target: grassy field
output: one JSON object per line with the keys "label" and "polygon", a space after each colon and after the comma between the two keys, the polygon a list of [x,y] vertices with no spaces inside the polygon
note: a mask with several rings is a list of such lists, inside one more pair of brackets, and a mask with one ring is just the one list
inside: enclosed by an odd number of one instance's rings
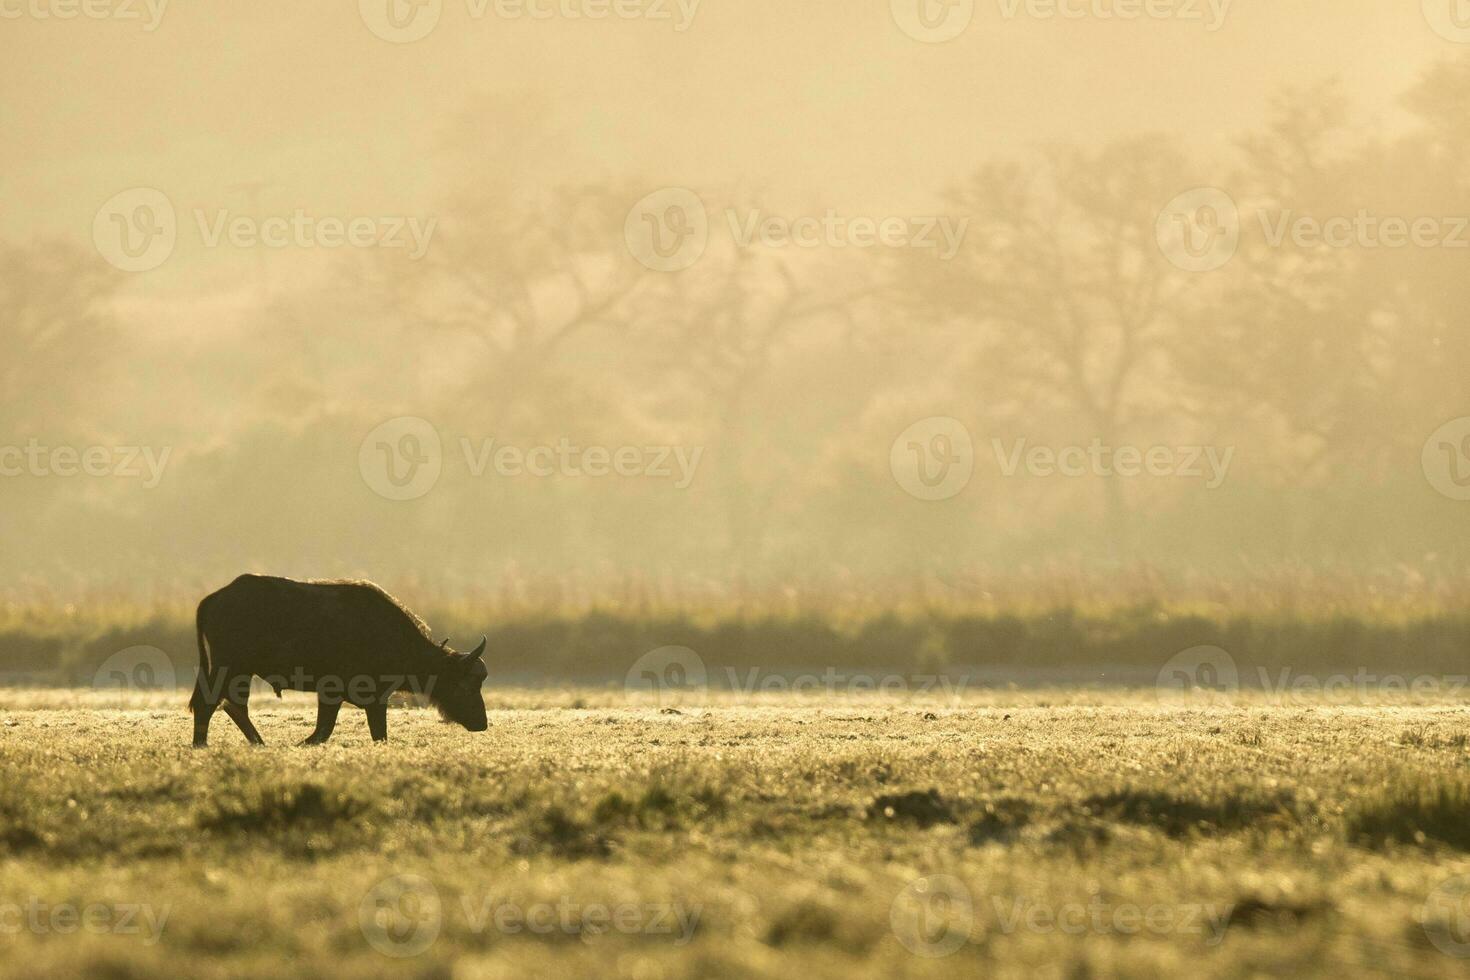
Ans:
{"label": "grassy field", "polygon": [[0,974],[19,976],[497,976],[757,977],[1439,975],[1464,974],[1470,947],[1470,821],[1470,700],[1398,697],[1357,704],[1061,691],[968,693],[961,697],[710,696],[672,705],[607,691],[488,692],[491,731],[473,736],[418,708],[392,711],[389,744],[371,745],[361,713],[348,710],[330,746],[297,748],[314,718],[308,700],[258,701],[253,714],[268,746],[251,750],[223,715],[216,718],[212,748],[192,752],[181,697],[87,691],[0,692]]}

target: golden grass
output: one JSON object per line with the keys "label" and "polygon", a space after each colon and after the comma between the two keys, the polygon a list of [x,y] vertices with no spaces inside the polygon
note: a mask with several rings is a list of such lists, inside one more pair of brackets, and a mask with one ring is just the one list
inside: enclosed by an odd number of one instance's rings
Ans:
{"label": "golden grass", "polygon": [[[491,731],[472,736],[413,708],[391,712],[389,744],[371,745],[361,714],[348,709],[330,746],[298,749],[313,719],[305,698],[262,701],[253,710],[268,747],[251,750],[221,715],[209,751],[189,750],[189,716],[174,699],[144,694],[126,708],[96,706],[103,692],[1,694],[0,902],[168,906],[157,943],[145,935],[20,929],[4,936],[3,975],[107,974],[437,976],[813,977],[1046,976],[1444,975],[1463,966],[1434,945],[1455,929],[1441,884],[1470,870],[1465,841],[1398,833],[1363,839],[1364,813],[1402,829],[1423,814],[1382,787],[1420,786],[1424,800],[1463,792],[1470,707],[1461,699],[1383,701],[1373,705],[1275,704],[1249,698],[1172,701],[1091,691],[984,692],[961,698],[730,696],[662,704],[609,691],[490,692]],[[374,936],[401,952],[426,914],[427,895],[436,902],[434,941],[406,959],[383,954]],[[556,924],[545,933],[515,926],[515,914],[550,909]],[[621,930],[600,917],[602,908],[625,913]]]}

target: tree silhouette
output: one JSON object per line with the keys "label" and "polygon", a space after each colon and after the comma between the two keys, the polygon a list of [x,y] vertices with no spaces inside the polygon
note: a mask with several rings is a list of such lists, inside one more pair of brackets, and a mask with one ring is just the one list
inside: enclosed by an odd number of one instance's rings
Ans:
{"label": "tree silhouette", "polygon": [[5,357],[0,359],[0,416],[15,435],[37,435],[42,425],[54,432],[78,423],[77,411],[89,386],[117,340],[112,305],[123,278],[93,254],[62,242],[43,242],[29,246],[0,243],[0,319],[5,335]]}
{"label": "tree silhouette", "polygon": [[[1095,151],[1058,145],[1044,150],[1035,165],[1014,162],[990,163],[945,196],[949,212],[972,219],[963,249],[948,263],[924,254],[907,255],[895,266],[892,293],[904,310],[955,329],[956,347],[968,352],[962,369],[993,410],[1039,414],[1043,405],[1056,405],[1076,420],[1083,443],[1093,438],[1115,447],[1130,427],[1179,402],[1167,362],[1186,284],[1159,252],[1154,229],[1160,207],[1187,186],[1185,158],[1164,139],[1138,138],[1111,143]],[[1121,546],[1126,535],[1127,506],[1119,480],[1103,480],[1106,514],[1114,543]]]}

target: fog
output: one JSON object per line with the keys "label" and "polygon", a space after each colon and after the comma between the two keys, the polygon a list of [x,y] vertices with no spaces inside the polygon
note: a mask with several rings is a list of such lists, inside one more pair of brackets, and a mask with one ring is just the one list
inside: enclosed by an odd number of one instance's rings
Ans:
{"label": "fog", "polygon": [[0,332],[0,583],[7,589],[176,589],[251,570],[478,588],[509,580],[648,581],[667,588],[991,581],[1153,568],[1163,575],[1258,576],[1281,568],[1422,582],[1461,575],[1470,552],[1470,169],[1470,32],[1445,4],[1365,0],[880,3],[687,0],[193,4],[0,0]]}

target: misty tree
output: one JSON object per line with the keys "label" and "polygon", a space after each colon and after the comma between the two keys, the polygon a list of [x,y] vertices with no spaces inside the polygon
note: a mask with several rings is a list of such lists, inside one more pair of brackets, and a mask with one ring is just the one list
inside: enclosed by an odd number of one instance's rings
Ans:
{"label": "misty tree", "polygon": [[[1470,119],[1463,110],[1470,97],[1470,54],[1436,65],[1408,93],[1405,100],[1418,125],[1394,146],[1383,172],[1394,188],[1397,210],[1408,218],[1439,216],[1446,220],[1440,247],[1395,250],[1383,258],[1392,278],[1389,313],[1406,326],[1399,334],[1397,348],[1401,367],[1392,389],[1419,391],[1425,407],[1407,417],[1410,431],[1421,431],[1450,417],[1466,414],[1465,365],[1470,363],[1470,278],[1465,272],[1470,250],[1470,173],[1464,164],[1470,152]],[[1394,179],[1405,172],[1416,175],[1413,181]]]}
{"label": "misty tree", "polygon": [[[1160,252],[1154,227],[1161,207],[1190,185],[1186,159],[1169,141],[1138,137],[1091,149],[1052,145],[1033,162],[991,162],[944,196],[948,212],[971,219],[963,249],[949,262],[921,253],[903,255],[894,266],[889,292],[899,309],[953,332],[964,382],[983,397],[993,422],[1023,423],[1019,432],[1035,434],[1035,423],[1049,407],[1074,421],[1079,442],[1117,446],[1133,426],[1178,414],[1185,398],[1169,369],[1170,341],[1188,284]],[[1115,547],[1126,541],[1128,507],[1120,480],[1102,480],[1108,526]]]}
{"label": "misty tree", "polygon": [[[1290,484],[1328,483],[1344,473],[1364,474],[1387,463],[1387,450],[1417,427],[1382,397],[1399,383],[1400,366],[1418,331],[1412,299],[1400,286],[1422,274],[1422,255],[1394,271],[1403,258],[1379,246],[1383,218],[1403,215],[1399,152],[1375,136],[1355,128],[1345,99],[1335,85],[1326,84],[1279,95],[1264,129],[1240,141],[1242,163],[1229,182],[1241,211],[1242,232],[1239,250],[1229,265],[1211,275],[1222,290],[1208,302],[1194,303],[1175,358],[1219,416],[1248,421],[1276,451],[1273,462],[1279,478]],[[1321,230],[1333,221],[1332,241]]]}
{"label": "misty tree", "polygon": [[[585,185],[561,188],[545,195],[504,196],[488,185],[459,195],[447,210],[429,252],[417,263],[398,263],[385,284],[398,315],[409,328],[423,331],[427,343],[468,339],[472,368],[460,405],[470,411],[477,405],[494,420],[531,422],[554,401],[557,413],[572,409],[587,389],[568,383],[556,373],[563,354],[597,328],[625,330],[631,326],[630,302],[648,280],[648,272],[631,260],[622,243],[622,223],[635,193],[611,186]],[[583,405],[583,414],[596,409]]]}
{"label": "misty tree", "polygon": [[28,246],[0,243],[4,272],[0,277],[0,323],[4,324],[5,356],[0,361],[0,416],[13,435],[40,435],[37,427],[46,426],[54,433],[73,424],[89,387],[102,380],[98,367],[112,351],[117,340],[112,304],[124,278],[93,253],[61,242],[43,242]]}
{"label": "misty tree", "polygon": [[783,426],[785,408],[773,408],[772,379],[781,369],[800,333],[825,324],[847,337],[859,304],[872,292],[862,269],[820,253],[776,254],[767,249],[731,244],[710,250],[691,268],[664,278],[661,290],[644,305],[644,321],[654,342],[653,358],[659,369],[683,380],[686,392],[706,407],[712,439],[712,464],[719,476],[728,561],[742,574],[750,570],[768,539],[779,497],[792,486],[789,455],[797,439],[796,426]]}

